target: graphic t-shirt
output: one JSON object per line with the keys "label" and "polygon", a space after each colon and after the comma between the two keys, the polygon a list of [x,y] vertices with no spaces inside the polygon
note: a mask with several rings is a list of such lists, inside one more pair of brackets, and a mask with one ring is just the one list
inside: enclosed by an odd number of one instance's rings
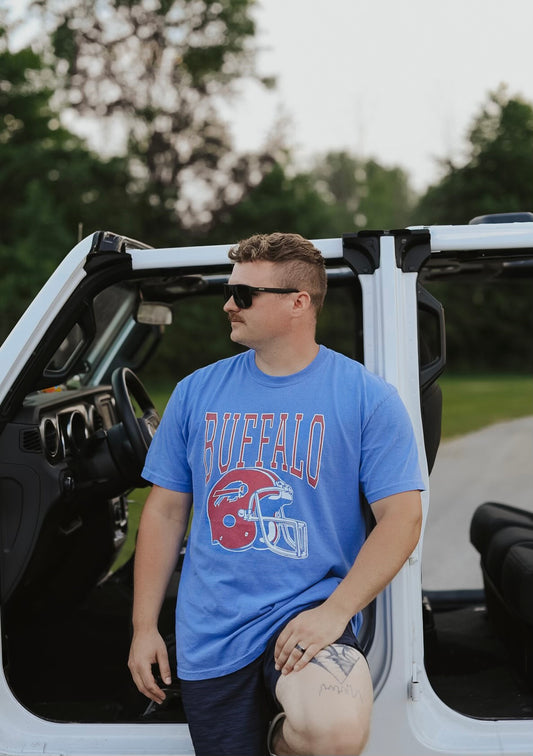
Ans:
{"label": "graphic t-shirt", "polygon": [[[148,452],[143,478],[173,491],[194,492],[194,514],[179,588],[176,615],[178,674],[182,679],[203,679],[228,674],[247,665],[262,653],[269,638],[297,612],[326,600],[350,569],[366,535],[360,505],[360,489],[369,503],[402,491],[422,489],[417,450],[410,421],[396,389],[351,359],[321,346],[317,357],[303,371],[283,377],[264,375],[257,367],[251,350],[199,370],[182,380],[175,389]],[[358,616],[353,621],[357,633]]]}

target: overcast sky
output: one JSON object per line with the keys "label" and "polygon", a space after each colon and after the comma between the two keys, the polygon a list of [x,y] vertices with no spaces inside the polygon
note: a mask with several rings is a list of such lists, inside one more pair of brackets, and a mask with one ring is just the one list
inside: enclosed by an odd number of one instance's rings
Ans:
{"label": "overcast sky", "polygon": [[417,190],[439,179],[437,158],[460,157],[471,121],[485,102],[488,94],[504,82],[512,95],[519,94],[533,104],[533,0],[403,0],[259,0],[257,12],[260,73],[277,76],[276,93],[267,95],[257,87],[248,87],[243,104],[234,111],[238,143],[247,147],[260,143],[276,115],[282,113],[290,118],[287,133],[301,160],[313,152],[345,148],[358,155],[375,158],[385,165],[401,165],[408,171]]}

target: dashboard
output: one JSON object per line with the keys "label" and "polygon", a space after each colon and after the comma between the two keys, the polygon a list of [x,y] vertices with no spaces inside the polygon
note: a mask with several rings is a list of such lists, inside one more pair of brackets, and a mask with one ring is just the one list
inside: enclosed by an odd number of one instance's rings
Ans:
{"label": "dashboard", "polygon": [[121,427],[111,386],[100,386],[95,388],[38,392],[27,397],[16,416],[5,427],[0,437],[0,493],[2,504],[0,511],[0,527],[3,542],[0,554],[0,594],[6,600],[18,583],[34,596],[42,592],[42,583],[53,571],[56,575],[56,587],[61,584],[73,595],[79,592],[80,584],[65,585],[78,562],[83,563],[88,583],[108,571],[127,535],[128,513],[125,493],[131,488],[123,473],[116,465],[108,436]]}

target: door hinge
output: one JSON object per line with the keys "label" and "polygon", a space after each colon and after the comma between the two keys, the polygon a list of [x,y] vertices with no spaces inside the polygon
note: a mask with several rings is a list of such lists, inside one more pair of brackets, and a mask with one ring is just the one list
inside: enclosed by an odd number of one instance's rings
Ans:
{"label": "door hinge", "polygon": [[422,690],[421,683],[419,679],[419,672],[418,665],[413,661],[412,668],[412,674],[411,679],[409,685],[409,696],[414,703],[420,700]]}

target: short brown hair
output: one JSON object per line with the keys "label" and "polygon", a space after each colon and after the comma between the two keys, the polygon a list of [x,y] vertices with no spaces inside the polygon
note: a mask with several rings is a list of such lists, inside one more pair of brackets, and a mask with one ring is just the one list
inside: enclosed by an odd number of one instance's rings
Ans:
{"label": "short brown hair", "polygon": [[294,288],[307,291],[317,314],[322,307],[326,293],[327,285],[325,262],[321,252],[309,241],[299,234],[275,232],[271,234],[257,234],[241,241],[229,250],[228,257],[234,262],[252,262],[262,260],[280,264],[280,287]]}

